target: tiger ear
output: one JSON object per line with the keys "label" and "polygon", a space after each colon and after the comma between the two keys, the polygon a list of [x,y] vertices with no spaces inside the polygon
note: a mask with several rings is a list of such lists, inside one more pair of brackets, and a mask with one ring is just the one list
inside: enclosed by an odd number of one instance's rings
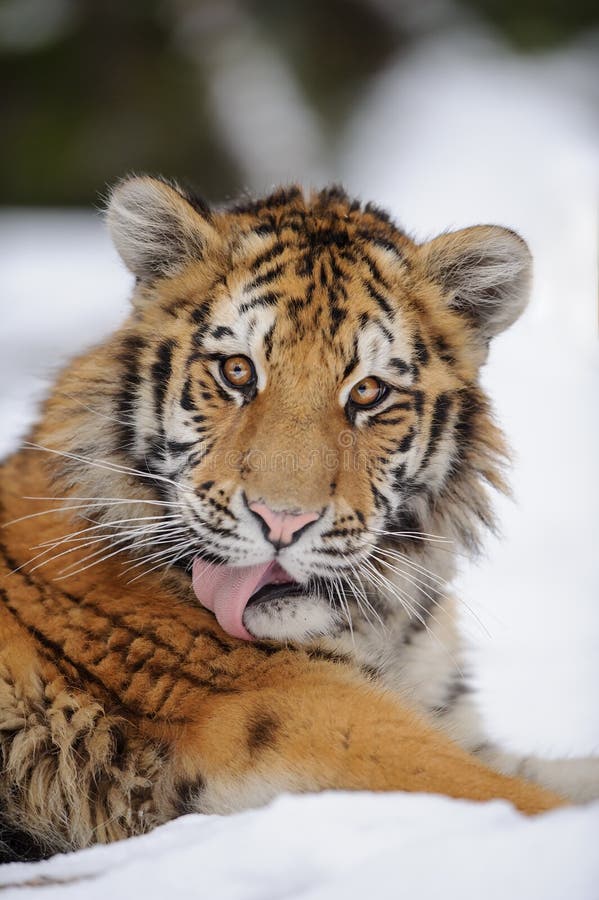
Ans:
{"label": "tiger ear", "polygon": [[188,261],[201,259],[208,242],[216,233],[211,223],[211,216],[208,207],[187,197],[179,188],[164,181],[147,176],[135,176],[126,179],[117,184],[110,194],[106,215],[107,224],[114,244],[125,264],[134,275],[143,281],[150,281],[158,277],[174,274]]}
{"label": "tiger ear", "polygon": [[509,327],[522,313],[528,301],[532,274],[532,259],[527,244],[513,231],[497,226],[482,225],[443,234],[420,247],[419,252],[427,275],[441,287],[447,305],[463,316],[486,343],[493,337]]}

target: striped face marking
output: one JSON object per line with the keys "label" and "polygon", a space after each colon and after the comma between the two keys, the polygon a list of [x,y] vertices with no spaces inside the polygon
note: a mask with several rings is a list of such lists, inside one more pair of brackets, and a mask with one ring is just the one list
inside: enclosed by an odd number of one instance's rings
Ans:
{"label": "striped face marking", "polygon": [[[260,201],[197,219],[199,253],[158,277],[140,278],[135,322],[121,337],[119,410],[129,415],[120,440],[138,466],[141,459],[162,483],[166,499],[181,505],[195,549],[193,558],[239,570],[276,563],[285,573],[284,584],[298,584],[317,606],[322,586],[351,576],[369,557],[383,532],[423,530],[422,511],[452,491],[490,435],[486,401],[476,381],[485,350],[470,324],[447,304],[443,288],[430,276],[420,249],[376,208],[360,206],[335,189],[306,198],[295,188]],[[265,523],[271,517],[290,540],[275,542]],[[296,530],[292,523],[306,515],[310,523]]]}

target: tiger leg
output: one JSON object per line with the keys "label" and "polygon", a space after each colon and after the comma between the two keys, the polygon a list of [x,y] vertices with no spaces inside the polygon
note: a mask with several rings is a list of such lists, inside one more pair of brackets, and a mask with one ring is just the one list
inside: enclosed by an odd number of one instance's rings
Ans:
{"label": "tiger leg", "polygon": [[474,696],[467,691],[458,693],[448,708],[438,711],[433,717],[436,724],[465,749],[473,754],[486,765],[506,775],[517,776],[538,784],[567,798],[576,803],[588,802],[599,798],[599,756],[561,758],[545,758],[534,755],[506,751],[487,736]]}
{"label": "tiger leg", "polygon": [[271,682],[254,690],[211,700],[199,722],[181,736],[177,751],[179,776],[183,777],[190,810],[225,813],[260,805],[283,791],[299,792],[329,789],[392,791],[421,791],[480,801],[504,797],[528,815],[560,806],[564,801],[546,790],[518,778],[507,777],[481,763],[391,695],[338,666],[320,664],[278,684],[272,672]]}
{"label": "tiger leg", "polygon": [[504,751],[491,743],[486,743],[477,749],[477,757],[486,764],[503,773],[527,779],[554,791],[576,803],[586,803],[599,799],[599,756],[560,758],[545,758],[530,754],[520,754]]}
{"label": "tiger leg", "polygon": [[86,689],[78,689],[36,646],[32,636],[11,628],[10,623],[2,631],[0,662],[0,751],[2,755],[0,832],[31,843],[24,855],[35,856],[112,840],[143,832],[186,811],[227,813],[263,804],[283,791],[300,792],[328,789],[425,791],[476,800],[504,798],[529,815],[561,804],[560,798],[526,781],[498,774],[475,759],[377,685],[367,682],[353,667],[285,651],[274,653],[263,672],[248,680],[247,668],[228,692],[199,688],[181,703],[181,718],[157,721],[143,712],[142,695],[136,716],[130,703],[112,711]]}

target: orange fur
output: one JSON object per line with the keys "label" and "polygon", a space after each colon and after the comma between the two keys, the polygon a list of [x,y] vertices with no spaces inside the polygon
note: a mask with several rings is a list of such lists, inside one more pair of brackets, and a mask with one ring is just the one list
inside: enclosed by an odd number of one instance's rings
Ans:
{"label": "orange fur", "polygon": [[[119,553],[63,580],[64,559],[47,560],[38,569],[33,546],[63,540],[68,564],[84,563],[90,548],[77,548],[67,536],[85,525],[65,501],[28,500],[24,497],[68,497],[85,508],[88,496],[127,496],[127,516],[145,515],[144,502],[161,503],[154,485],[121,471],[94,468],[48,453],[20,450],[0,469],[0,500],[5,528],[0,566],[0,746],[4,762],[0,784],[3,824],[26,831],[43,849],[76,847],[138,833],[185,810],[223,811],[263,802],[281,790],[355,789],[428,791],[477,800],[504,797],[528,814],[558,807],[561,799],[525,781],[500,775],[470,756],[349,659],[326,651],[317,642],[307,647],[241,642],[224,633],[191,594],[188,575],[175,569],[147,573],[131,583]],[[340,440],[349,428],[334,391],[343,378],[344,358],[325,339],[331,321],[318,286],[315,305],[280,323],[275,367],[280,377],[243,412],[210,400],[205,414],[213,419],[213,450],[193,471],[194,488],[210,481],[205,493],[216,508],[241,482],[249,498],[264,498],[273,506],[320,508],[335,491],[342,514],[371,515],[371,468],[363,463],[380,455],[388,435],[373,428],[356,432],[349,452],[355,464],[340,463]],[[207,361],[190,358],[189,314],[208,291],[226,320],[227,297],[241,290],[256,257],[269,251],[284,211],[288,222],[304,202],[295,196],[286,204],[265,203],[275,234],[265,238],[252,231],[263,212],[215,214],[194,246],[212,245],[212,256],[137,288],[134,313],[115,336],[75,362],[61,375],[31,439],[39,445],[80,456],[82,443],[117,465],[129,464],[125,449],[109,445],[108,424],[96,415],[122,386],[125,341],[141,337],[140,370],[151,367],[157,339],[177,341],[168,390],[179,390],[191,369],[196,399]],[[374,255],[392,296],[401,298],[402,325],[410,339],[419,330],[431,346],[440,335],[454,357],[451,366],[437,354],[420,377],[424,396],[476,387],[476,373],[486,351],[460,317],[440,304],[440,288],[425,277],[419,249],[376,216],[334,199],[311,212],[321,230],[343,220],[350,243],[361,229],[395,242],[405,261],[401,267],[382,243]],[[464,449],[470,469],[449,499],[467,494],[483,519],[489,514],[479,477],[502,486],[497,460],[504,450],[482,394],[477,393],[477,440]],[[364,289],[366,261],[352,266],[337,259],[347,269],[353,309],[339,325],[338,346],[350,346],[360,314],[373,312],[373,300]],[[266,457],[329,451],[333,466],[313,465],[308,479],[301,472],[252,467],[247,448]],[[290,246],[282,256],[289,275],[278,287],[288,297],[301,297],[305,287]],[[414,426],[413,408],[399,425],[399,439]],[[298,336],[310,335],[297,368]],[[187,230],[200,229],[197,216],[185,212]],[[111,507],[98,511],[98,521],[108,522]]]}

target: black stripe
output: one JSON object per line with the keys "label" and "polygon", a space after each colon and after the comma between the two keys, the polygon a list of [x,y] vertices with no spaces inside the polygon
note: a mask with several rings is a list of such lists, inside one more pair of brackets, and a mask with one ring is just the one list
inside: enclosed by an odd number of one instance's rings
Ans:
{"label": "black stripe", "polygon": [[394,339],[394,335],[378,318],[375,322],[376,326],[381,330],[388,343],[393,343]]}
{"label": "black stripe", "polygon": [[209,311],[208,303],[205,303],[201,306],[195,307],[190,314],[190,321],[200,329],[199,337],[202,337],[202,329],[205,324]]}
{"label": "black stripe", "polygon": [[332,338],[335,336],[340,326],[347,317],[347,312],[340,307],[335,305],[330,307],[330,315],[331,319],[330,334]]}
{"label": "black stripe", "polygon": [[414,407],[416,414],[420,417],[422,416],[424,408],[424,392],[420,390],[414,390],[412,395],[414,403]]}
{"label": "black stripe", "polygon": [[[374,281],[388,291],[392,291],[392,286],[383,275],[374,259],[364,250],[360,254],[361,259],[365,262]],[[366,240],[371,240],[368,236]],[[362,231],[362,237],[364,234]]]}
{"label": "black stripe", "polygon": [[449,365],[454,365],[456,360],[452,349],[446,340],[441,335],[434,338],[434,346],[441,359]]}
{"label": "black stripe", "polygon": [[155,360],[151,368],[151,376],[153,383],[154,405],[156,418],[162,430],[163,416],[163,409],[165,397],[172,372],[172,358],[173,352],[177,345],[176,341],[169,339],[162,342],[157,349]]}
{"label": "black stripe", "polygon": [[455,426],[456,435],[462,447],[470,445],[476,429],[476,422],[478,417],[484,410],[484,404],[480,395],[476,388],[466,387],[457,392],[459,408]]}
{"label": "black stripe", "polygon": [[273,260],[284,252],[288,245],[280,241],[276,241],[270,249],[264,251],[254,258],[250,265],[251,269],[257,269],[263,265]]}
{"label": "black stripe", "polygon": [[394,242],[381,236],[374,236],[369,239],[373,245],[382,249],[390,252],[395,255],[402,264],[407,268],[411,268],[411,264],[402,251]]}
{"label": "black stripe", "polygon": [[401,537],[395,538],[394,543],[400,544],[415,544],[421,548],[420,537],[410,537],[410,532],[417,533],[421,533],[424,527],[422,522],[416,513],[405,506],[399,510],[390,523],[394,531],[401,532]]}
{"label": "black stripe", "polygon": [[256,288],[276,281],[283,271],[283,266],[280,264],[275,266],[271,269],[263,273],[256,276],[244,286],[244,292],[249,293]]}
{"label": "black stripe", "polygon": [[322,189],[318,192],[319,205],[326,207],[334,203],[340,203],[344,205],[349,201],[347,193],[341,184],[337,183],[334,183]]}
{"label": "black stripe", "polygon": [[461,674],[454,676],[447,687],[443,701],[439,704],[431,708],[431,712],[435,715],[444,715],[450,712],[460,698],[472,691]]}
{"label": "black stripe", "polygon": [[377,289],[371,281],[363,281],[365,288],[370,297],[375,301],[381,310],[391,317],[393,317],[394,312],[392,306],[388,301]]}
{"label": "black stripe", "polygon": [[276,305],[279,301],[280,295],[274,292],[269,292],[254,298],[250,301],[241,304],[238,310],[238,314],[241,315],[248,311],[257,307],[270,306]]}
{"label": "black stripe", "polygon": [[[335,282],[341,283],[344,278],[344,273],[342,269],[341,269],[333,255],[331,254],[329,258],[329,263],[331,270],[331,274]],[[340,283],[338,287],[343,287]]]}
{"label": "black stripe", "polygon": [[399,401],[390,405],[385,409],[385,413],[395,410],[401,410],[405,411],[410,410],[412,406],[411,402],[407,401]]}
{"label": "black stripe", "polygon": [[182,391],[180,402],[182,408],[187,411],[196,411],[197,409],[194,403],[191,393],[191,379],[189,376],[185,382]]}
{"label": "black stripe", "polygon": [[[208,374],[213,383],[219,397],[225,402],[230,403],[233,399],[229,393],[224,389],[217,378],[209,371]],[[247,396],[254,391],[255,386],[250,385],[248,388],[243,388],[241,392]],[[212,399],[212,395],[210,395],[205,399]]]}
{"label": "black stripe", "polygon": [[293,320],[297,321],[299,312],[308,306],[311,300],[307,298],[296,297],[294,298],[290,298],[287,302],[287,313]]}
{"label": "black stripe", "polygon": [[0,598],[16,621],[49,653],[49,657],[57,665],[64,661],[76,671],[83,684],[91,682],[100,688],[105,695],[109,697],[115,705],[116,709],[125,709],[137,716],[141,716],[145,718],[152,718],[151,714],[145,714],[123,702],[123,700],[96,675],[84,666],[65,653],[63,646],[49,638],[34,626],[24,621],[12,604],[5,590],[0,587]]}
{"label": "black stripe", "polygon": [[271,356],[273,347],[273,338],[275,326],[274,322],[270,327],[266,333],[264,337],[264,347],[265,357],[267,361],[270,361]]}
{"label": "black stripe", "polygon": [[116,407],[119,425],[120,441],[125,449],[129,450],[133,448],[135,440],[135,431],[133,422],[137,398],[137,389],[141,383],[140,364],[140,356],[147,345],[144,339],[135,335],[130,335],[124,339],[118,358],[124,370],[121,379],[121,388],[116,397]]}
{"label": "black stripe", "polygon": [[414,337],[414,355],[417,365],[425,366],[429,363],[430,356],[429,352],[420,332],[417,332]]}
{"label": "black stripe", "polygon": [[406,464],[401,464],[395,469],[391,472],[393,479],[393,486],[394,490],[400,491],[403,489],[406,475],[407,468]]}
{"label": "black stripe", "polygon": [[182,442],[167,440],[166,446],[169,452],[173,454],[180,454],[188,451],[195,447],[197,443],[196,441],[188,441]]}
{"label": "black stripe", "polygon": [[385,417],[384,414],[380,414],[377,416],[372,418],[367,422],[368,426],[381,425],[396,425],[405,422],[405,416],[400,416],[388,418]]}
{"label": "black stripe", "polygon": [[403,360],[396,357],[389,360],[389,364],[401,375],[406,375],[410,370],[410,366]]}
{"label": "black stripe", "polygon": [[442,393],[436,397],[431,422],[428,445],[419,470],[426,468],[436,450],[443,433],[448,420],[452,404],[452,398],[450,394],[446,393]]}
{"label": "black stripe", "polygon": [[390,214],[386,211],[382,209],[371,200],[364,205],[364,212],[371,215],[382,223],[390,226],[393,228],[395,227],[392,222]]}
{"label": "black stripe", "polygon": [[402,453],[407,453],[411,447],[416,434],[414,427],[411,427],[407,434],[402,438],[397,447],[398,451]]}
{"label": "black stripe", "polygon": [[218,326],[212,329],[211,333],[214,338],[219,339],[226,336],[232,336],[234,333],[230,327],[226,326]]}
{"label": "black stripe", "polygon": [[354,343],[353,350],[351,358],[346,365],[343,373],[342,380],[345,380],[357,367],[359,363],[358,346],[358,341],[357,336],[354,339]]}
{"label": "black stripe", "polygon": [[178,815],[182,815],[199,812],[201,807],[201,795],[205,791],[206,785],[204,780],[200,775],[196,775],[194,779],[190,781],[185,781],[177,784],[175,788],[176,798],[176,804]]}
{"label": "black stripe", "polygon": [[379,510],[383,507],[385,516],[386,517],[389,515],[391,508],[389,500],[377,489],[375,485],[371,485],[371,491],[376,509]]}
{"label": "black stripe", "polygon": [[276,744],[277,738],[281,725],[279,718],[274,714],[264,711],[265,712],[254,713],[246,724],[246,739],[247,745],[250,755],[272,748]]}

